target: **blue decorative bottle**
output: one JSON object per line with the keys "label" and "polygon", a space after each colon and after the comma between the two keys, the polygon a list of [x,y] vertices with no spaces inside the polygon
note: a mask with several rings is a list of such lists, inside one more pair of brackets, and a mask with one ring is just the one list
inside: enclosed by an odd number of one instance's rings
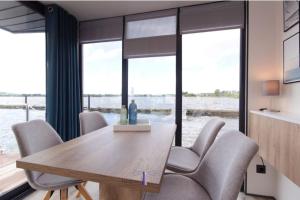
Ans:
{"label": "blue decorative bottle", "polygon": [[136,105],[134,100],[132,100],[129,106],[128,112],[129,116],[129,124],[136,124],[137,122],[137,105]]}

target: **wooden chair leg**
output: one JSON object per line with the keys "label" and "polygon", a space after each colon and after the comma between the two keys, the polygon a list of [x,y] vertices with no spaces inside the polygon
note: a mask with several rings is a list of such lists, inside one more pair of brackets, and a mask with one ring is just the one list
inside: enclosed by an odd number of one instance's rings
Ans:
{"label": "wooden chair leg", "polygon": [[84,187],[80,184],[76,185],[75,187],[86,200],[92,200],[91,196],[89,194]]}
{"label": "wooden chair leg", "polygon": [[[79,198],[81,194],[80,194],[79,190],[76,195],[76,198]],[[87,183],[87,181],[86,181],[82,183],[83,187],[85,187]]]}
{"label": "wooden chair leg", "polygon": [[60,192],[60,200],[68,200],[68,188],[63,188],[65,189],[61,189]]}
{"label": "wooden chair leg", "polygon": [[49,200],[51,197],[54,191],[47,191],[47,192],[43,200]]}

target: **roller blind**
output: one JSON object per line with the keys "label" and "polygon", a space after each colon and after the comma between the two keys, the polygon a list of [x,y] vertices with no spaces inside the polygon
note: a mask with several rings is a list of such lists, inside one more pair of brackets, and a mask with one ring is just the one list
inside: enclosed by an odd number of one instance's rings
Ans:
{"label": "roller blind", "polygon": [[81,22],[80,25],[80,43],[101,42],[107,41],[122,40],[123,32],[123,21],[122,17],[116,17],[112,18],[102,19],[98,20]]}
{"label": "roller blind", "polygon": [[186,7],[180,9],[180,31],[183,35],[183,33],[189,33],[207,31],[221,30],[225,29],[240,28],[244,28],[244,2],[240,1],[231,1],[229,2],[220,2],[207,4],[203,5]]}
{"label": "roller blind", "polygon": [[154,56],[161,56],[176,55],[176,22],[177,18],[176,16],[177,12],[175,8],[171,10],[154,12],[142,14],[127,16],[125,19],[125,29],[124,52],[124,57],[127,58],[147,57]]}

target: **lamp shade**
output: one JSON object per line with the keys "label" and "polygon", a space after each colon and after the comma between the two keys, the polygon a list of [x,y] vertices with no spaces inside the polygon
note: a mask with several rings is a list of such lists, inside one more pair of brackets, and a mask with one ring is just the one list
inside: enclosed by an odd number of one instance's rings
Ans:
{"label": "lamp shade", "polygon": [[279,95],[279,91],[280,87],[279,84],[279,80],[266,80],[268,81],[263,81],[262,86],[262,91],[263,95],[268,96],[277,96]]}

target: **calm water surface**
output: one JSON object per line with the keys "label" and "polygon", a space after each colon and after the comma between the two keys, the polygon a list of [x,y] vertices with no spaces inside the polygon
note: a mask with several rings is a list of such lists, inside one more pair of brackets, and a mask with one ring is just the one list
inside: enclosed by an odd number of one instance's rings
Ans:
{"label": "calm water surface", "polygon": [[[228,110],[238,110],[239,105],[239,101],[238,99],[222,97],[183,97],[183,127],[182,131],[183,137],[183,146],[191,146],[203,126],[211,117],[204,116],[198,117],[186,116],[185,113],[186,109],[205,109]],[[0,151],[7,153],[16,152],[18,151],[14,136],[12,132],[11,127],[13,124],[26,121],[26,112],[22,109],[0,109]],[[146,118],[153,122],[157,121],[169,123],[175,123],[175,96],[167,96],[163,97],[159,96],[160,97],[133,97],[135,100],[139,108],[152,109],[171,109],[172,111],[170,115],[163,115],[159,113],[145,114],[139,114],[139,118]],[[90,101],[91,107],[112,108],[120,108],[121,100],[121,96],[116,97],[91,97]],[[20,105],[24,104],[24,97],[0,97],[0,105]],[[223,118],[226,124],[223,130],[234,129],[238,129],[238,118]],[[28,105],[45,106],[45,97],[28,97]],[[29,120],[36,119],[45,119],[45,111],[30,110]],[[116,123],[119,119],[119,115],[114,113],[102,113],[110,125],[111,124]],[[84,106],[87,106],[87,96],[84,99]]]}

